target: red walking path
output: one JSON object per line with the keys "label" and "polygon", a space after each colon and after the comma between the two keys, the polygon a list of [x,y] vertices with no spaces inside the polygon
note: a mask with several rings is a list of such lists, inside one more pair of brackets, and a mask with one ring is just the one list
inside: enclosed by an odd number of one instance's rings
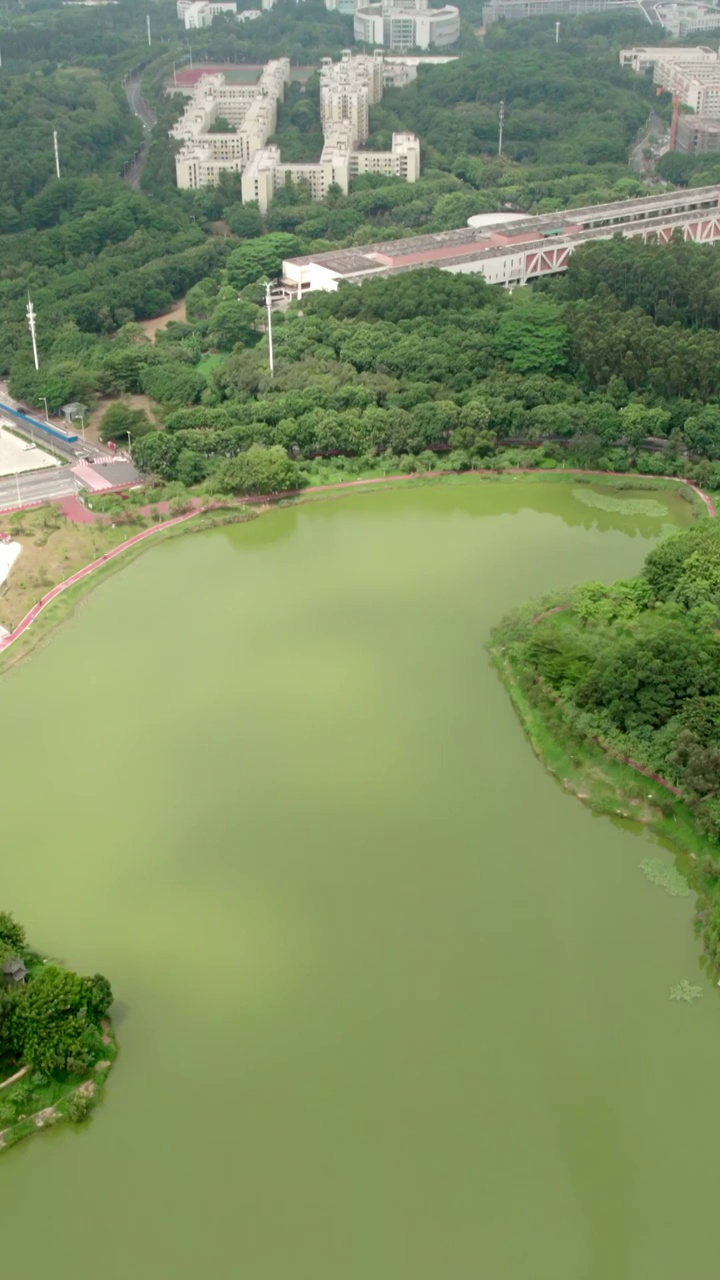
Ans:
{"label": "red walking path", "polygon": [[[204,512],[216,509],[219,504],[209,503],[203,505],[199,499],[193,499],[193,510],[161,522],[133,536],[90,563],[51,589],[34,605],[12,632],[0,638],[0,653],[4,652],[23,635],[42,612],[64,592],[122,554],[125,550],[150,538],[160,531],[183,523]],[[385,484],[413,478],[432,478],[448,475],[447,471],[436,470],[422,473],[397,475],[338,482],[270,495],[261,495],[237,499],[239,505],[261,504],[299,496]],[[78,523],[92,522],[103,517],[90,512],[74,497],[62,499],[61,506],[66,516]],[[710,497],[690,481],[675,477],[660,477],[686,484],[696,491],[707,507],[710,517],[715,517],[716,511]],[[566,473],[582,475],[610,475],[641,479],[632,473],[616,473],[569,468]],[[538,473],[536,468],[514,468],[507,470],[516,473]],[[498,474],[488,468],[473,473],[492,476]],[[140,508],[141,514],[150,515],[151,507]],[[157,510],[167,510],[167,504],[159,504]],[[633,767],[645,772],[642,768],[628,761]]]}

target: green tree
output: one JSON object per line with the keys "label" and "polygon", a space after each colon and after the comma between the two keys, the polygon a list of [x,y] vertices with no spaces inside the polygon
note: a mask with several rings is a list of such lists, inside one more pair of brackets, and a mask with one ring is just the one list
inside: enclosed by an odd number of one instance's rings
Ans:
{"label": "green tree", "polygon": [[229,351],[239,345],[248,345],[254,334],[254,329],[260,315],[260,309],[249,302],[240,300],[220,302],[211,313],[209,325],[209,335],[214,345],[223,351]]}
{"label": "green tree", "polygon": [[202,373],[188,365],[177,361],[167,361],[160,364],[147,367],[141,375],[142,389],[156,401],[167,404],[192,404],[199,400],[206,385],[206,380]]}
{"label": "green tree", "polygon": [[264,277],[272,279],[278,276],[283,259],[295,256],[301,252],[301,242],[293,235],[277,232],[243,244],[229,255],[227,264],[228,278],[238,290]]}
{"label": "green tree", "polygon": [[34,1069],[49,1073],[65,1068],[68,1060],[81,1049],[82,1036],[88,1025],[87,992],[84,979],[68,970],[47,964],[29,983],[12,1010],[13,1038],[16,1044],[21,1046],[21,1059]]}
{"label": "green tree", "polygon": [[14,953],[19,953],[26,947],[26,935],[23,926],[16,921],[10,913],[6,912],[0,912],[0,941],[13,949]]}
{"label": "green tree", "polygon": [[569,335],[561,310],[554,300],[546,296],[521,290],[513,295],[512,301],[502,312],[499,325],[494,338],[494,349],[499,357],[506,360],[511,368],[520,372],[543,372],[551,374],[563,370],[568,360]]}
{"label": "green tree", "polygon": [[216,492],[240,494],[270,494],[292,490],[299,487],[299,476],[297,464],[290,460],[285,449],[278,445],[267,448],[260,445],[252,445],[247,451],[224,463],[218,468],[213,477],[213,487]]}
{"label": "green tree", "polygon": [[104,442],[126,443],[129,432],[133,441],[150,432],[153,428],[144,409],[135,409],[123,402],[119,402],[108,407],[102,417],[99,429],[100,439]]}

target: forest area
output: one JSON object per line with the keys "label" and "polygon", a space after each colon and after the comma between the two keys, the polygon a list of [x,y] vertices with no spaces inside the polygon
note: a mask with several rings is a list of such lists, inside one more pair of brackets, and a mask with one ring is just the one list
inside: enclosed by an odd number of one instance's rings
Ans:
{"label": "forest area", "polygon": [[[247,475],[228,465],[252,446],[284,450],[295,469],[282,475],[298,483],[317,474],[322,461],[351,475],[378,468],[414,471],[436,466],[438,456],[451,467],[532,465],[550,469],[572,464],[608,470],[686,476],[710,488],[720,488],[720,322],[717,255],[712,247],[674,241],[669,247],[619,240],[578,249],[567,273],[550,288],[508,292],[478,277],[424,270],[312,295],[274,318],[275,371],[270,376],[258,278],[296,249],[293,236],[277,232],[232,250],[224,267],[187,291],[187,321],[168,325],[151,343],[136,324],[124,325],[111,342],[67,324],[56,334],[58,356],[76,346],[75,359],[102,394],[146,394],[158,403],[163,430],[153,430],[147,418],[127,419],[114,407],[105,434],[119,440],[129,428],[135,433],[134,458],[143,471],[190,485],[202,483],[214,493],[247,492]],[[33,388],[33,369],[26,384],[15,374],[10,390],[29,395]]]}

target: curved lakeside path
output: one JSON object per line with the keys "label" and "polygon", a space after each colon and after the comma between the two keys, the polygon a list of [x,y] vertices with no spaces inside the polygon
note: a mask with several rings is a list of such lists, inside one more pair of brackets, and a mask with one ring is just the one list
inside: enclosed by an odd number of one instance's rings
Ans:
{"label": "curved lakeside path", "polygon": [[[21,637],[48,606],[63,593],[98,570],[130,548],[150,538],[158,532],[181,524],[209,511],[227,509],[227,503],[201,503],[199,499],[193,499],[193,507],[190,511],[163,521],[138,533],[104,554],[49,590],[29,611],[12,632],[0,638],[0,655]],[[339,491],[415,479],[432,479],[453,474],[441,469],[428,472],[403,474],[330,483],[268,495],[247,496],[236,500],[238,505],[252,505],[265,504],[295,497]],[[691,481],[681,477],[651,477],[685,484],[696,492],[704,503],[711,518],[716,517],[716,509],[709,496]],[[607,472],[567,467],[562,473],[567,474],[600,476],[608,475],[641,481],[644,477],[629,473]],[[500,477],[509,474],[543,474],[538,468],[509,468],[503,472],[496,472],[491,469],[477,469],[466,474]],[[75,498],[63,503],[66,514],[71,515],[74,507],[85,514],[91,515]],[[140,509],[140,514],[150,514],[150,507]],[[627,762],[644,772],[640,766]],[[559,473],[547,472],[548,477]]]}

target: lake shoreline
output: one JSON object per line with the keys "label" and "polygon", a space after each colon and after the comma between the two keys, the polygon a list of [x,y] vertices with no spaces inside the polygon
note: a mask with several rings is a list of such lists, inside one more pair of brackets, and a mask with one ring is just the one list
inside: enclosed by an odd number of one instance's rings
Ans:
{"label": "lake shoreline", "polygon": [[540,763],[568,794],[579,800],[594,812],[638,823],[659,837],[669,841],[693,862],[700,856],[715,854],[718,848],[696,828],[689,808],[682,796],[665,789],[663,782],[652,783],[647,776],[597,740],[579,736],[563,719],[561,710],[536,681],[532,689],[502,650],[494,646],[489,651],[494,666],[509,696],[527,739]]}
{"label": "lake shoreline", "polygon": [[[116,1060],[118,1048],[113,1026],[109,1018],[105,1018],[102,1025],[105,1056],[86,1077],[71,1078],[62,1092],[57,1092],[47,1104],[37,1111],[18,1119],[0,1130],[0,1156],[27,1138],[62,1123],[76,1124],[93,1110],[103,1095],[107,1080]],[[0,1082],[0,1089],[25,1076],[26,1068],[8,1081]],[[75,1100],[80,1104],[81,1115],[72,1116],[72,1107]]]}
{"label": "lake shoreline", "polygon": [[[682,477],[654,476],[580,469],[546,470],[539,468],[517,468],[499,472],[489,468],[456,473],[444,471],[387,476],[340,482],[274,495],[249,496],[238,499],[238,508],[213,503],[178,515],[141,531],[77,571],[69,578],[53,585],[8,635],[0,638],[0,676],[32,651],[54,628],[71,615],[92,588],[143,550],[146,542],[156,543],[178,534],[199,532],[224,524],[245,522],[278,507],[339,498],[349,493],[375,492],[380,485],[385,489],[427,486],[439,483],[505,482],[604,483],[609,487],[621,489],[674,491],[690,504],[697,518],[713,518],[716,513],[711,499],[694,483]],[[58,607],[48,612],[57,601]]]}

